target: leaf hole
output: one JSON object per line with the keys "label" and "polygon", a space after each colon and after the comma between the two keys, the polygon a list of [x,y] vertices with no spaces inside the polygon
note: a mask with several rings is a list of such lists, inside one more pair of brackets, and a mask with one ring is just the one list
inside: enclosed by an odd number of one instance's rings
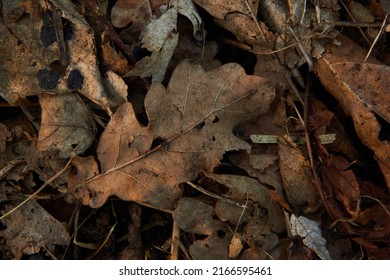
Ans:
{"label": "leaf hole", "polygon": [[151,149],[152,149],[158,146],[164,142],[164,139],[160,138],[162,137],[157,137],[157,138],[153,140]]}
{"label": "leaf hole", "polygon": [[220,119],[216,116],[215,116],[212,122],[213,123],[218,123]]}
{"label": "leaf hole", "polygon": [[74,149],[79,145],[77,144],[71,144],[71,147]]}
{"label": "leaf hole", "polygon": [[222,230],[218,230],[217,232],[217,236],[222,239],[223,238],[225,237],[226,233]]}
{"label": "leaf hole", "polygon": [[195,128],[200,131],[205,125],[205,124],[204,120],[203,122],[199,123]]}

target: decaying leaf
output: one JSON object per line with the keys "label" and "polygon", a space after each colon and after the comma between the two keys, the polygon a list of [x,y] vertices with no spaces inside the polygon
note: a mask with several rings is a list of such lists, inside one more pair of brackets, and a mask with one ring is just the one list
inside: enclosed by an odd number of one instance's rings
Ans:
{"label": "decaying leaf", "polygon": [[[264,33],[260,35],[257,23],[253,20],[252,11],[254,16],[256,16],[260,0],[251,1],[247,1],[248,6],[245,1],[229,1],[217,0],[213,1],[195,0],[194,2],[200,6],[213,16],[216,23],[234,34],[239,40],[247,43],[253,46],[259,47],[260,46],[267,48],[268,44],[263,37]],[[260,22],[264,32],[266,32],[267,28],[264,23]]]}
{"label": "decaying leaf", "polygon": [[376,113],[389,122],[388,97],[389,81],[387,72],[390,68],[381,64],[372,58],[365,64],[359,63],[365,58],[365,51],[348,39],[344,37],[339,37],[343,47],[338,47],[334,45],[327,45],[328,52],[318,61],[317,70],[318,76],[325,87],[337,100],[340,104],[345,112],[352,117],[356,132],[363,144],[370,148],[374,153],[387,184],[390,189],[390,145],[389,141],[380,139],[381,126],[378,121],[374,113]]}
{"label": "decaying leaf", "polygon": [[[258,169],[256,164],[253,167],[251,163],[251,157],[254,155],[249,155],[245,152],[241,152],[230,156],[229,158],[233,163],[246,171],[249,175],[258,179],[260,183],[268,185],[274,187],[277,192],[281,195],[284,193],[282,181],[279,171],[278,163],[272,166],[268,166],[270,167],[264,172]],[[256,159],[255,162],[256,163]]]}
{"label": "decaying leaf", "polygon": [[147,203],[163,208],[172,208],[181,193],[177,185],[195,179],[200,170],[211,171],[220,161],[225,151],[251,148],[248,144],[233,135],[232,128],[241,123],[267,111],[274,97],[274,88],[271,82],[260,77],[246,75],[243,69],[238,64],[227,64],[219,68],[206,72],[199,66],[184,61],[175,69],[167,89],[159,83],[154,83],[148,92],[145,101],[145,106],[149,119],[149,124],[146,128],[138,123],[130,103],[123,104],[116,112],[100,138],[98,148],[98,157],[102,169],[100,175],[79,184],[87,184],[80,187],[90,193],[89,206],[100,207],[110,195],[116,195],[121,199]]}
{"label": "decaying leaf", "polygon": [[371,14],[370,10],[358,2],[352,0],[347,2],[347,6],[350,13],[353,17],[354,20],[358,22],[374,22],[375,20],[375,16]]}
{"label": "decaying leaf", "polygon": [[[0,72],[2,73],[0,77],[0,94],[8,103],[13,104],[21,102],[26,96],[31,95],[34,90],[37,92],[39,88],[37,79],[36,78],[36,74],[38,70],[44,67],[44,61],[41,61],[32,55],[32,50],[29,49],[27,45],[22,44],[18,44],[18,39],[11,32],[5,24],[1,23],[0,26],[0,38],[1,42],[7,42],[0,45]],[[35,28],[30,28],[30,32],[35,34]],[[24,21],[28,21],[26,24],[32,25],[27,17]],[[37,33],[37,37],[39,38],[39,33]],[[47,56],[51,56],[49,52]]]}
{"label": "decaying leaf", "polygon": [[57,95],[41,94],[39,99],[42,110],[42,118],[37,147],[39,151],[53,155],[58,155],[59,158],[69,158],[85,151],[93,142],[95,135],[95,131],[94,124],[90,117],[89,112],[83,102],[77,94]]}
{"label": "decaying leaf", "polygon": [[176,7],[172,7],[158,19],[153,19],[146,28],[146,30],[141,34],[143,47],[152,52],[151,56],[146,57],[136,63],[135,68],[126,75],[129,76],[138,76],[145,77],[152,76],[152,81],[162,82],[164,78],[167,67],[170,61],[178,42],[178,34],[173,33],[176,29],[178,12]]}
{"label": "decaying leaf", "polygon": [[[280,232],[285,229],[284,218],[280,210],[277,205],[269,194],[267,188],[255,179],[243,176],[230,175],[226,174],[219,174],[205,173],[206,176],[229,188],[229,192],[226,193],[225,196],[234,200],[243,202],[248,199],[260,205],[260,207],[267,209],[268,213],[269,224],[271,228],[274,232]],[[241,208],[239,214],[243,211]]]}
{"label": "decaying leaf", "polygon": [[331,258],[329,253],[326,247],[326,240],[322,236],[321,230],[318,223],[303,216],[296,217],[293,213],[290,219],[292,235],[298,235],[302,237],[302,241],[306,246],[314,251],[321,259],[330,260]]}
{"label": "decaying leaf", "polygon": [[[178,13],[183,15],[188,18],[191,22],[193,26],[193,33],[194,37],[196,37],[198,33],[202,31],[203,27],[203,22],[192,0],[178,0],[177,5]],[[202,34],[202,38],[203,40],[203,36]]]}
{"label": "decaying leaf", "polygon": [[279,164],[286,196],[288,201],[294,208],[303,210],[306,213],[315,211],[319,206],[319,194],[318,194],[312,179],[310,164],[309,162],[298,149],[289,136],[279,137]]}
{"label": "decaying leaf", "polygon": [[128,87],[121,77],[114,72],[110,70],[106,72],[105,77],[103,81],[107,94],[110,98],[109,97],[111,107],[116,108],[123,104],[127,99],[128,91]]}
{"label": "decaying leaf", "polygon": [[215,234],[207,237],[201,240],[197,240],[191,245],[189,250],[192,257],[196,260],[228,260],[228,253],[230,241],[232,234],[228,233],[221,237]]}
{"label": "decaying leaf", "polygon": [[[27,10],[28,16],[18,18],[0,25],[1,41],[6,43],[1,45],[1,66],[0,71],[5,74],[1,76],[0,95],[12,104],[22,102],[26,97],[48,91],[52,93],[68,93],[77,89],[80,93],[109,111],[108,103],[102,84],[95,52],[92,30],[84,18],[77,13],[71,2],[53,0],[54,9],[62,10],[61,16],[59,20],[66,21],[69,28],[69,33],[66,39],[66,48],[56,41],[55,33],[52,24],[53,11],[49,9],[41,11],[43,17],[37,17],[37,14],[33,14],[33,10]],[[36,4],[41,9],[49,6],[39,0]],[[76,82],[72,76],[75,70],[79,74],[80,80]]]}
{"label": "decaying leaf", "polygon": [[359,183],[352,170],[347,169],[351,166],[344,158],[332,156],[325,160],[321,171],[324,185],[330,195],[336,196],[339,201],[343,204],[345,208],[350,214],[352,217],[355,214],[357,205],[360,199],[360,188]]}
{"label": "decaying leaf", "polygon": [[243,248],[243,245],[241,240],[238,236],[234,235],[231,240],[229,247],[229,255],[228,253],[229,258],[236,258],[240,253]]}
{"label": "decaying leaf", "polygon": [[[6,224],[7,228],[4,230],[0,231],[0,236],[5,237],[8,245],[10,249],[16,258],[20,258],[24,254],[36,254],[42,248],[47,248],[53,245],[67,245],[70,241],[69,234],[65,226],[58,221],[53,217],[41,206],[35,200],[30,200],[30,201],[10,215],[2,220]],[[18,204],[13,203],[6,206],[6,211],[10,210]]]}
{"label": "decaying leaf", "polygon": [[207,235],[206,239],[195,241],[190,247],[190,253],[194,259],[227,259],[230,240],[232,236],[225,223],[220,220],[214,218],[214,207],[198,200],[184,197],[179,200],[178,205],[173,214],[173,218],[179,227],[184,231],[202,235]]}
{"label": "decaying leaf", "polygon": [[181,230],[182,229],[184,231],[202,235],[211,235],[215,234],[219,230],[228,231],[225,223],[220,220],[213,218],[214,214],[214,207],[198,200],[191,198],[184,197],[179,200],[177,208],[173,211],[173,218]]}
{"label": "decaying leaf", "polygon": [[[137,31],[141,30],[144,25],[150,20],[152,15],[150,13],[149,1],[139,0],[118,0],[115,4],[111,10],[111,18],[113,26],[120,28],[126,27],[127,25],[131,23],[133,28]],[[162,4],[161,1],[158,2]]]}
{"label": "decaying leaf", "polygon": [[[153,53],[137,62],[134,69],[126,75],[129,76],[152,77],[152,81],[157,82],[162,82],[164,79],[166,70],[178,43],[179,35],[177,32],[177,19],[179,12],[190,19],[194,26],[194,35],[201,31],[202,21],[195,8],[192,1],[184,0],[172,1],[170,8],[157,19],[151,19],[150,23],[145,27],[141,34],[141,39],[142,47]],[[203,40],[203,35],[201,39]]]}

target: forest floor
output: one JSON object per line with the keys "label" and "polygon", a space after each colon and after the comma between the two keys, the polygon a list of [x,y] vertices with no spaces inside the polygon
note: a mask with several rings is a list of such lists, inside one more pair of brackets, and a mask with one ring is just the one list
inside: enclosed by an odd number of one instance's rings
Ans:
{"label": "forest floor", "polygon": [[137,0],[95,1],[22,0],[18,1],[1,1],[0,48],[0,259],[381,259],[390,259],[390,74],[390,6],[386,0],[323,0],[319,1],[273,0],[208,1],[200,0]]}

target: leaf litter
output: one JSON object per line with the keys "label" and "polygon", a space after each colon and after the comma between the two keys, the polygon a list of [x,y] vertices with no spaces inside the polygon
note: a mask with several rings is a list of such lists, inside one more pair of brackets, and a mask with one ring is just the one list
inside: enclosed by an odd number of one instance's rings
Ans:
{"label": "leaf litter", "polygon": [[[73,4],[67,1],[46,0],[34,1],[25,0],[17,2],[3,1],[1,61],[0,120],[0,245],[2,259],[19,258],[122,259],[311,259],[390,258],[388,229],[390,213],[388,197],[389,186],[387,80],[388,64],[386,57],[388,43],[381,33],[389,30],[384,1],[375,1],[367,7],[360,1],[323,1],[321,6],[294,0],[264,1],[201,1],[197,0],[149,1],[117,1],[110,6],[107,1]],[[348,28],[341,36],[339,27],[346,25],[358,30],[362,45],[353,44]],[[252,142],[256,135],[276,139],[278,143]],[[317,75],[305,79],[306,67]],[[325,135],[332,135],[333,141],[323,142]],[[316,81],[310,89],[310,78]]]}

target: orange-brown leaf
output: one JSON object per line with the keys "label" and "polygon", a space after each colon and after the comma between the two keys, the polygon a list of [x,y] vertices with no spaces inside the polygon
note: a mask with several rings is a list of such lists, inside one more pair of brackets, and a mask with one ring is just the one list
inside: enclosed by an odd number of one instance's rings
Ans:
{"label": "orange-brown leaf", "polygon": [[100,207],[110,195],[115,195],[124,200],[131,200],[164,208],[172,208],[181,194],[178,184],[195,179],[198,175],[200,170],[211,171],[218,165],[225,151],[250,148],[249,144],[234,136],[232,129],[238,124],[268,111],[274,96],[274,88],[271,82],[260,77],[246,75],[242,67],[237,64],[227,64],[219,68],[206,72],[199,66],[184,60],[176,69],[167,88],[159,83],[153,83],[145,99],[145,106],[149,119],[149,125],[145,127],[138,123],[130,103],[123,104],[116,112],[100,138],[98,148],[98,158],[102,169],[101,174],[87,181],[85,188],[91,195],[89,206]]}

